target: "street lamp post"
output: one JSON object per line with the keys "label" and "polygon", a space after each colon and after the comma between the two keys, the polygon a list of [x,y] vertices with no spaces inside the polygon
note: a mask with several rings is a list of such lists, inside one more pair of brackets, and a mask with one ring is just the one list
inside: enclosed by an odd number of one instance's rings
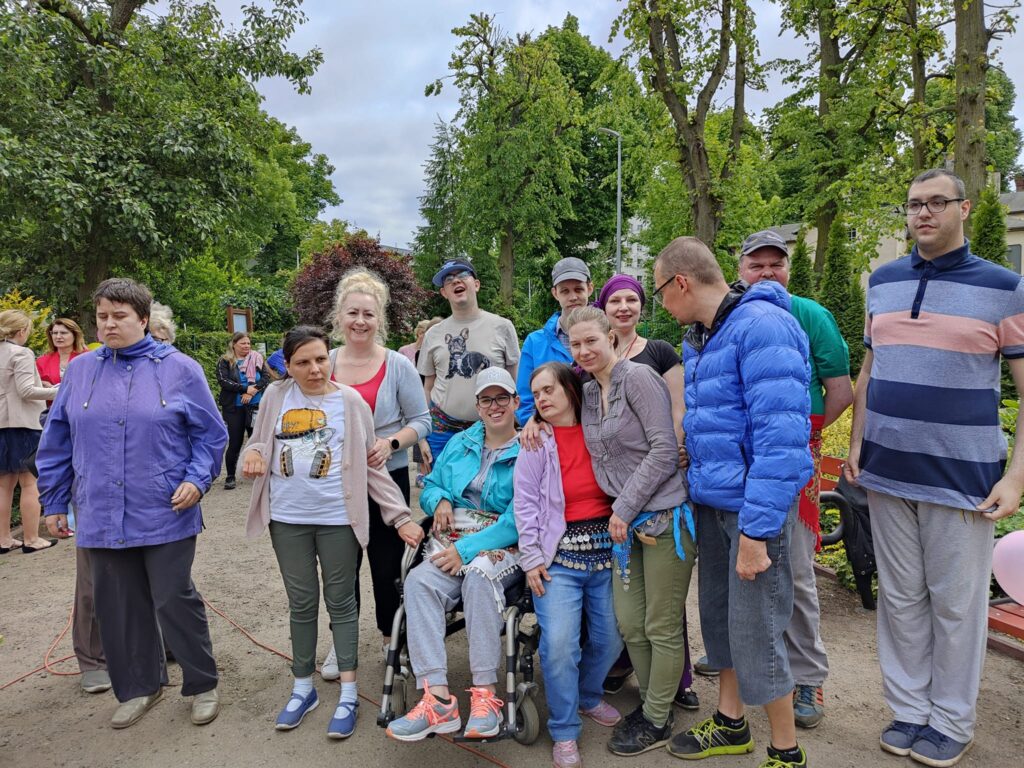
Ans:
{"label": "street lamp post", "polygon": [[621,133],[611,129],[603,127],[597,127],[598,131],[610,135],[615,136],[617,140],[617,185],[616,208],[616,273],[621,273],[622,269],[621,246],[621,221],[622,217],[621,200],[622,185],[621,184],[621,170],[622,166],[621,151],[621,143],[622,137]]}

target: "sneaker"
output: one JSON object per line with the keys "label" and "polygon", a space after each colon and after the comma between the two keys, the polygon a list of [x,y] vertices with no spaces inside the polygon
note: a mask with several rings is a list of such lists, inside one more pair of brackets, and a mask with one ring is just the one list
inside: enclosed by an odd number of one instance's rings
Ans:
{"label": "sneaker", "polygon": [[[665,725],[659,727],[650,722],[642,713],[642,708],[638,708],[617,727],[607,745],[610,752],[622,756],[635,756],[659,748],[667,744],[672,735],[673,718],[671,711]],[[639,710],[639,717],[635,714]]]}
{"label": "sneaker", "polygon": [[468,690],[471,695],[470,714],[463,737],[468,738],[484,738],[498,735],[502,722],[502,709],[504,702],[496,697],[494,693],[485,688],[472,687]]}
{"label": "sneaker", "polygon": [[708,665],[708,660],[707,656],[702,656],[693,665],[694,672],[703,676],[710,677],[719,677],[719,670],[712,668]]}
{"label": "sneaker", "polygon": [[903,756],[909,755],[912,747],[921,731],[926,726],[895,720],[881,733],[880,744],[881,749],[892,754]]}
{"label": "sneaker", "polygon": [[666,749],[674,756],[684,759],[701,759],[713,756],[746,754],[753,751],[754,745],[746,719],[741,728],[736,729],[720,724],[712,717],[673,738]]}
{"label": "sneaker", "polygon": [[556,741],[553,746],[552,755],[553,768],[581,768],[581,759],[576,741]]}
{"label": "sneaker", "polygon": [[824,716],[823,695],[823,690],[821,686],[797,685],[794,691],[794,716],[796,725],[806,729],[812,729],[819,725]]}
{"label": "sneaker", "polygon": [[690,688],[684,688],[686,689],[678,690],[673,700],[673,703],[685,710],[695,711],[699,709],[700,705],[697,694]]}
{"label": "sneaker", "polygon": [[618,724],[622,720],[622,716],[618,710],[602,699],[597,705],[589,709],[580,709],[579,713],[591,719],[598,724],[605,727],[612,727]]}
{"label": "sneaker", "polygon": [[967,742],[959,742],[945,735],[929,725],[922,727],[909,752],[911,759],[922,764],[939,768],[957,765],[973,744],[973,739]]}
{"label": "sneaker", "polygon": [[288,701],[277,717],[275,730],[291,730],[297,727],[302,721],[305,715],[317,708],[319,704],[317,693],[314,688],[307,696],[303,697],[297,693],[292,693]]}
{"label": "sneaker", "polygon": [[633,672],[632,666],[622,669],[617,669],[613,668],[606,677],[603,683],[603,689],[605,693],[610,694],[618,693],[623,687],[626,681]]}
{"label": "sneaker", "polygon": [[760,764],[759,768],[806,768],[808,764],[806,754],[802,747],[798,747],[801,756],[796,760],[787,760],[781,757],[777,751],[771,748],[768,751],[768,758]]}
{"label": "sneaker", "polygon": [[236,479],[233,477],[228,477],[225,479],[224,488],[226,490],[231,490],[236,488]]}
{"label": "sneaker", "polygon": [[387,736],[399,741],[408,742],[420,741],[433,733],[453,733],[461,730],[461,721],[458,711],[458,703],[454,695],[448,704],[443,704],[425,687],[422,699],[408,714],[391,722],[386,731]]}
{"label": "sneaker", "polygon": [[80,686],[83,691],[92,694],[101,693],[111,689],[111,682],[107,670],[103,669],[99,670],[88,670],[81,673]]}
{"label": "sneaker", "polygon": [[338,705],[328,727],[327,733],[328,737],[335,739],[342,739],[350,737],[354,731],[356,724],[359,702],[341,701]]}
{"label": "sneaker", "polygon": [[337,657],[333,643],[332,644],[330,650],[321,667],[321,677],[326,681],[332,681],[340,678],[340,673],[338,665]]}

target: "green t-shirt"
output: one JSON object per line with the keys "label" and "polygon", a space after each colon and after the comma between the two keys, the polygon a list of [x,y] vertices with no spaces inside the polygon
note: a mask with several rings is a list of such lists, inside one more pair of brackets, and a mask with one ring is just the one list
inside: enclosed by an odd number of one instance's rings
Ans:
{"label": "green t-shirt", "polygon": [[823,415],[825,410],[822,379],[850,375],[849,347],[842,336],[835,319],[829,310],[813,300],[798,296],[791,295],[791,312],[809,338],[811,379],[810,386],[812,414]]}

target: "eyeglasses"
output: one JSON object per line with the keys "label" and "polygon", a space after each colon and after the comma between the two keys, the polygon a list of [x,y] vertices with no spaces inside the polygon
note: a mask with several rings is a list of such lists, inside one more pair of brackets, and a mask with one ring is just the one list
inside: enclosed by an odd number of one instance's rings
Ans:
{"label": "eyeglasses", "polygon": [[671,283],[675,279],[676,275],[672,275],[653,291],[653,296],[656,302],[663,305],[664,299],[662,293],[665,287]]}
{"label": "eyeglasses", "polygon": [[469,279],[475,279],[475,276],[471,271],[465,270],[458,273],[448,275],[443,279],[442,286],[448,286],[452,284],[456,281],[465,281]]}
{"label": "eyeglasses", "polygon": [[512,395],[506,393],[494,397],[486,396],[479,396],[476,400],[478,406],[487,409],[496,404],[500,407],[505,407],[509,405],[512,399]]}
{"label": "eyeglasses", "polygon": [[901,207],[904,214],[911,216],[915,216],[920,214],[922,208],[926,208],[930,213],[935,214],[942,213],[950,202],[962,202],[967,198],[934,198],[926,201],[911,200]]}

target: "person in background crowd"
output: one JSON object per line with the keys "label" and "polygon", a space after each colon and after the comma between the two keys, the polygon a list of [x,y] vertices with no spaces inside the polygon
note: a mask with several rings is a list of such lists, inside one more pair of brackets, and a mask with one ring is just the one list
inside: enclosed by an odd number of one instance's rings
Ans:
{"label": "person in background crowd", "polygon": [[283,347],[274,351],[267,359],[267,364],[273,374],[276,374],[276,378],[280,378],[285,376],[287,372],[284,360]]}
{"label": "person in background crowd", "polygon": [[175,344],[176,336],[176,324],[173,318],[173,310],[168,306],[154,301],[152,305],[149,328],[150,335],[158,342],[171,345]]}
{"label": "person in background crowd", "polygon": [[211,722],[219,712],[218,678],[205,610],[191,577],[197,537],[203,526],[200,502],[219,471],[227,435],[200,365],[173,347],[156,342],[146,332],[152,298],[147,287],[123,277],[104,280],[93,294],[97,324],[105,345],[97,352],[76,358],[69,365],[40,441],[37,459],[41,496],[51,533],[67,528],[66,510],[73,488],[78,512],[77,547],[90,549],[96,611],[111,684],[120,705],[110,721],[114,728],[129,728],[160,700],[167,681],[164,645],[173,653],[183,673],[182,695],[192,696],[191,721],[198,726]]}
{"label": "person in background crowd", "polygon": [[[534,369],[530,385],[538,419],[552,426],[552,435],[542,437],[542,450],[520,451],[515,470],[515,519],[519,535],[520,563],[533,594],[534,607],[541,630],[540,657],[549,712],[548,728],[553,742],[554,768],[578,768],[581,762],[577,743],[582,729],[580,712],[606,728],[614,726],[622,719],[618,711],[602,699],[602,683],[621,646],[612,600],[612,545],[607,524],[612,513],[611,500],[598,485],[581,424],[582,382],[569,366],[560,362],[547,362]],[[586,640],[580,648],[584,612],[587,618]]]}
{"label": "person in background crowd", "polygon": [[445,263],[431,280],[451,307],[451,316],[429,329],[425,334],[417,368],[424,377],[424,387],[432,418],[432,430],[427,439],[428,450],[423,457],[429,465],[451,437],[469,427],[480,418],[478,411],[472,406],[477,374],[489,367],[504,368],[515,379],[519,357],[519,344],[514,327],[509,320],[480,309],[477,296],[481,285],[473,267],[468,261],[452,260]]}
{"label": "person in background crowd", "polygon": [[[408,448],[427,436],[431,423],[421,382],[413,365],[405,356],[386,348],[389,289],[377,275],[365,269],[357,268],[346,273],[338,284],[332,321],[335,336],[343,345],[331,352],[331,380],[353,388],[365,400],[373,415],[375,440],[367,460],[374,469],[386,469],[402,493],[406,506],[410,503]],[[404,543],[395,530],[386,525],[375,499],[368,498],[370,542],[367,548],[373,586],[376,624],[382,635],[382,649],[385,654],[391,639],[391,626],[400,601],[396,583],[400,577]],[[333,647],[321,668],[324,679],[336,679],[338,672],[337,659]],[[358,549],[357,579],[364,553]]]}
{"label": "person in background crowd", "polygon": [[46,330],[48,351],[35,360],[41,380],[47,384],[58,385],[71,359],[87,351],[82,330],[76,322],[67,318],[58,318],[50,323]]}
{"label": "person in background crowd", "polygon": [[252,434],[254,420],[262,393],[273,379],[261,353],[252,350],[250,335],[237,331],[232,337],[227,351],[217,362],[216,375],[220,390],[218,399],[224,422],[228,429],[229,443],[225,458],[226,467],[225,490],[236,488],[236,465],[245,437]]}
{"label": "person in background crowd", "polygon": [[572,364],[572,357],[569,350],[568,333],[565,323],[569,313],[573,309],[587,305],[594,290],[589,268],[580,258],[570,257],[559,260],[552,269],[552,296],[558,301],[560,309],[551,316],[543,327],[530,333],[524,341],[518,370],[517,383],[521,405],[517,413],[519,423],[525,425],[534,414],[534,404],[530,383],[534,369],[547,362],[554,361]]}
{"label": "person in background crowd", "polygon": [[[39,444],[41,427],[40,420],[45,401],[55,396],[60,388],[42,383],[31,349],[26,346],[33,327],[31,317],[20,309],[0,311],[0,555],[20,547],[25,554],[32,554],[49,548],[58,542],[39,536],[40,504],[36,479],[29,468],[31,459]],[[22,541],[14,539],[11,533],[11,518],[14,489],[20,485],[21,491],[19,507],[22,519]]]}
{"label": "person in background crowd", "polygon": [[246,527],[247,536],[259,536],[268,526],[288,597],[292,643],[294,680],[292,694],[276,720],[277,730],[292,730],[320,703],[312,679],[315,664],[320,586],[316,567],[322,572],[324,598],[330,617],[341,680],[340,699],[328,726],[329,738],[346,738],[354,732],[358,709],[357,673],[358,617],[355,594],[359,584],[356,575],[358,552],[373,539],[367,501],[371,496],[386,524],[395,526],[404,541],[414,547],[422,540],[423,528],[412,522],[407,503],[381,462],[372,463],[367,457],[376,448],[371,411],[362,397],[352,388],[330,382],[330,360],[325,332],[309,326],[299,326],[287,332],[283,347],[289,377],[272,385],[257,417],[255,433],[247,445],[243,465],[244,477],[255,478]]}

